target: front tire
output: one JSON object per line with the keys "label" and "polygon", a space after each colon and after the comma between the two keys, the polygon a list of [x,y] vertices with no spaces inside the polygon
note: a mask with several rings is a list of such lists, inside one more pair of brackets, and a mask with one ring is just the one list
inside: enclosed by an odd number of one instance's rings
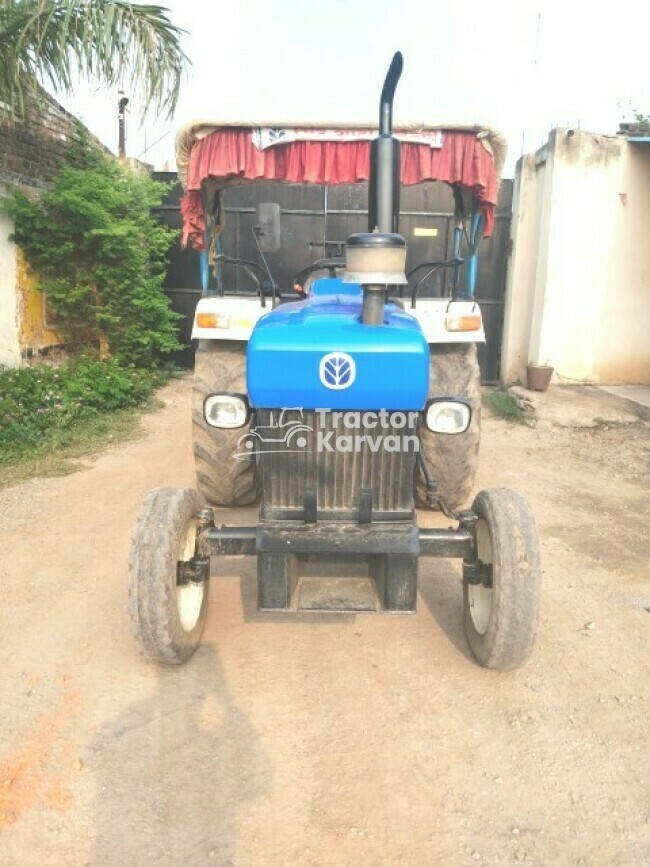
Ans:
{"label": "front tire", "polygon": [[[437,344],[430,347],[430,374],[429,397],[456,397],[466,399],[472,408],[472,417],[468,430],[461,434],[439,434],[430,432],[423,423],[420,429],[420,446],[434,478],[438,484],[438,492],[449,508],[457,509],[467,501],[474,483],[477,467],[481,428],[481,407],[480,372],[475,344]],[[415,480],[415,500],[419,508],[431,508],[427,500],[426,485],[422,479],[419,466],[417,466]]]}
{"label": "front tire", "polygon": [[242,459],[235,459],[241,438],[246,433],[246,429],[221,429],[210,427],[204,419],[203,408],[206,395],[216,392],[226,392],[246,394],[246,345],[241,342],[214,340],[201,340],[198,346],[195,358],[192,413],[193,446],[197,484],[200,493],[209,504],[226,507],[242,506],[254,503],[259,499],[259,485],[254,454]]}
{"label": "front tire", "polygon": [[519,667],[529,656],[535,640],[537,626],[541,576],[538,539],[533,515],[528,503],[519,493],[506,489],[482,490],[475,499],[472,507],[478,518],[476,529],[478,561],[491,568],[491,580],[486,577],[483,583],[473,584],[468,580],[469,570],[464,569],[463,591],[465,632],[472,653],[479,664],[485,667],[504,671]]}
{"label": "front tire", "polygon": [[209,595],[209,581],[179,585],[177,579],[178,561],[186,561],[194,557],[197,526],[196,516],[203,503],[195,490],[182,488],[161,488],[153,490],[146,498],[139,515],[133,536],[129,568],[129,610],[136,639],[143,656],[149,660],[167,664],[181,664],[188,660],[199,645],[206,620]]}

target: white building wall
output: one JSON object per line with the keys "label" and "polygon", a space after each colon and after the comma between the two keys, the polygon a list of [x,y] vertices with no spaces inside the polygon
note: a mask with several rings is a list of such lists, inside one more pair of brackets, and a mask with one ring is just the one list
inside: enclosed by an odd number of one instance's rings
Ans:
{"label": "white building wall", "polygon": [[17,254],[15,245],[9,240],[9,236],[13,230],[13,223],[7,216],[0,214],[0,366],[15,367],[19,365],[21,360],[19,333]]}
{"label": "white building wall", "polygon": [[507,291],[501,378],[506,382],[524,380],[527,362],[553,365],[556,381],[607,383],[650,383],[650,245],[646,242],[650,217],[650,147],[632,144],[621,138],[560,129],[552,131],[547,146],[535,155],[522,158],[517,167],[513,223],[513,251]]}
{"label": "white building wall", "polygon": [[511,231],[513,241],[512,254],[507,274],[504,320],[501,355],[502,379],[514,381],[520,378],[519,371],[524,370],[527,362],[532,322],[532,315],[535,286],[535,272],[534,263],[537,253],[537,240],[539,225],[541,194],[540,187],[543,181],[545,161],[541,159],[537,165],[534,155],[525,155],[519,162],[513,190],[513,213]]}

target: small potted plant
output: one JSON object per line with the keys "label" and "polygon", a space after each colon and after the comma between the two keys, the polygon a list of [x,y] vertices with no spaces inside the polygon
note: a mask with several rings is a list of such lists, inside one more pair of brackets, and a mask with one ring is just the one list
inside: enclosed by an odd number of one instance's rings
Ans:
{"label": "small potted plant", "polygon": [[553,366],[546,364],[541,364],[529,362],[526,369],[527,373],[527,387],[529,390],[542,392],[546,391],[550,383],[554,370]]}

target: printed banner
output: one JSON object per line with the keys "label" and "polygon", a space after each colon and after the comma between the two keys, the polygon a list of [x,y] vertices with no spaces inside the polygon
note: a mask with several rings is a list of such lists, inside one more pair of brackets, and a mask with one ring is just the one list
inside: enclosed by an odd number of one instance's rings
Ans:
{"label": "printed banner", "polygon": [[[255,147],[262,151],[279,144],[300,141],[335,141],[346,142],[372,140],[378,134],[376,129],[307,129],[285,128],[255,128],[252,133],[252,140]],[[432,148],[442,148],[443,134],[441,130],[424,130],[420,131],[395,133],[396,138],[402,141],[420,144],[425,144]]]}

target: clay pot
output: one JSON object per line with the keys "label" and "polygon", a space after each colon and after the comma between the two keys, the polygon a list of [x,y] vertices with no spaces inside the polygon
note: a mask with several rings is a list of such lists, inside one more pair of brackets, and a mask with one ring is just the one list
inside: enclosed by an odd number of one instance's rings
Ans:
{"label": "clay pot", "polygon": [[530,390],[543,392],[547,390],[553,374],[554,368],[551,366],[544,365],[528,364],[526,369],[527,371],[527,388]]}

